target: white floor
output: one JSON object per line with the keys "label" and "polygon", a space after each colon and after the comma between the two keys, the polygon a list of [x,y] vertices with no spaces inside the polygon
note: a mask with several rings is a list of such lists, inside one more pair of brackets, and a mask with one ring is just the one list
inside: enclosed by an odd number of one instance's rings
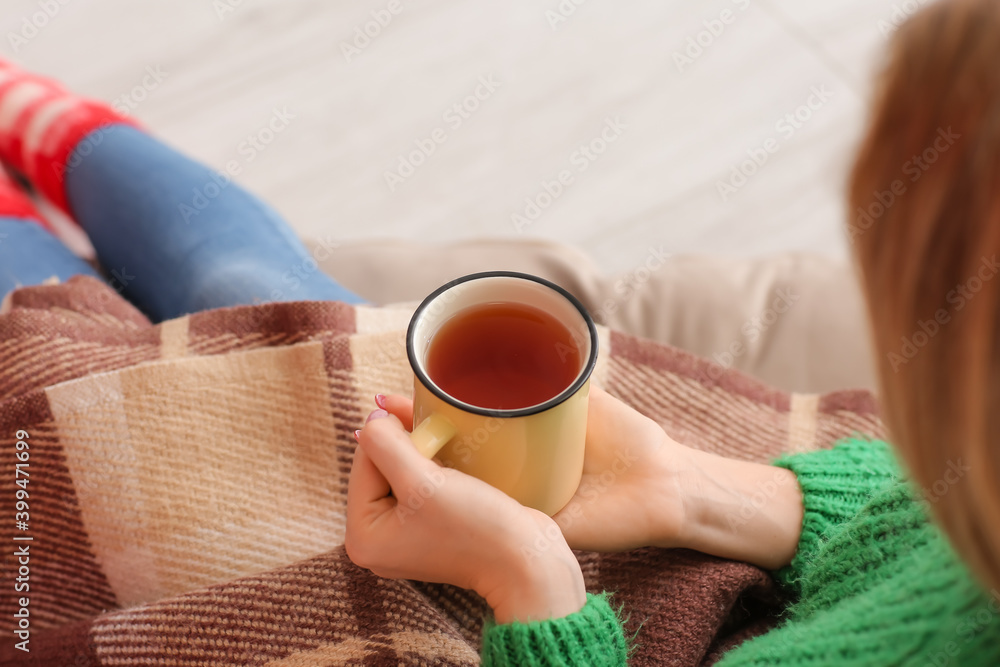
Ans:
{"label": "white floor", "polygon": [[[236,179],[272,202],[302,235],[359,238],[379,235],[430,240],[523,234],[558,239],[581,246],[610,271],[626,270],[644,260],[651,245],[673,252],[753,255],[800,249],[844,257],[842,188],[889,23],[904,0],[510,0],[502,2],[435,0],[3,0],[0,48],[7,58],[62,79],[78,91],[122,104],[166,140],[221,170],[240,170]],[[430,154],[409,174],[386,180],[421,143]],[[732,171],[740,166],[752,174],[743,182]],[[741,186],[720,194],[723,181]],[[367,28],[375,38],[355,38]]]}

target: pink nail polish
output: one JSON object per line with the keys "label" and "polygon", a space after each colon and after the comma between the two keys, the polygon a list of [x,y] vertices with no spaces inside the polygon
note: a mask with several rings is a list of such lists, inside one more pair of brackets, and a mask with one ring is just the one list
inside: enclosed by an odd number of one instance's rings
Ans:
{"label": "pink nail polish", "polygon": [[378,419],[388,417],[388,412],[383,409],[378,409],[370,413],[366,420],[366,424],[374,419]]}
{"label": "pink nail polish", "polygon": [[360,440],[360,436],[361,430],[355,430],[354,433],[355,440],[358,441]]}
{"label": "pink nail polish", "polygon": [[382,409],[386,409],[386,397],[382,394],[375,394],[375,402],[378,407]]}

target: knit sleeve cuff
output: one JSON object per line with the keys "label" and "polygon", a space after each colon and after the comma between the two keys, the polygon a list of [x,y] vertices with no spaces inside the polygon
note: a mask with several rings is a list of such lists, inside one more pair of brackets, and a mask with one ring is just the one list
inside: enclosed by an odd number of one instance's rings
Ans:
{"label": "knit sleeve cuff", "polygon": [[790,565],[776,572],[775,577],[784,585],[795,590],[816,553],[833,532],[856,516],[873,495],[901,477],[902,472],[890,446],[884,442],[857,438],[844,441],[831,449],[786,456],[776,461],[774,465],[790,470],[796,475],[803,495],[804,517],[797,552]]}
{"label": "knit sleeve cuff", "polygon": [[521,665],[542,667],[552,665],[623,666],[627,664],[628,648],[620,619],[607,600],[606,594],[588,594],[585,606],[579,611],[566,617],[535,622],[498,625],[489,617],[484,626],[482,664],[487,667],[500,667]]}

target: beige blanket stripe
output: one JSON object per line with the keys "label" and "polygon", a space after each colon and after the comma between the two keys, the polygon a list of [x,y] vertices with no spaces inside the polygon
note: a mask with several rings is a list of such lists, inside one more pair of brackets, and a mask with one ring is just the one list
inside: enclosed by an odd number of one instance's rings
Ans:
{"label": "beige blanket stripe", "polygon": [[189,316],[184,316],[179,318],[163,322],[160,326],[161,348],[161,357],[166,360],[188,356]]}
{"label": "beige blanket stripe", "polygon": [[789,415],[787,453],[800,453],[816,449],[816,438],[818,423],[818,414],[820,395],[814,394],[800,394],[796,393],[791,395],[791,407]]}
{"label": "beige blanket stripe", "polygon": [[337,427],[330,413],[322,343],[311,342],[292,346],[152,363],[64,383],[47,389],[50,406],[57,419],[69,469],[77,485],[84,521],[98,558],[120,602],[127,607],[272,568],[331,549],[343,542],[345,488],[331,481],[339,479],[335,442]]}

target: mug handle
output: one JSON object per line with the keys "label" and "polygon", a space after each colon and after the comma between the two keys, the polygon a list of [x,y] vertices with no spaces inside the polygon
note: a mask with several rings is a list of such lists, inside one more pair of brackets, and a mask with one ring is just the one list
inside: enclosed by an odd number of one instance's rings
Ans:
{"label": "mug handle", "polygon": [[411,439],[420,453],[428,459],[433,458],[444,445],[456,435],[457,430],[451,422],[439,414],[431,414],[420,423],[411,433]]}

